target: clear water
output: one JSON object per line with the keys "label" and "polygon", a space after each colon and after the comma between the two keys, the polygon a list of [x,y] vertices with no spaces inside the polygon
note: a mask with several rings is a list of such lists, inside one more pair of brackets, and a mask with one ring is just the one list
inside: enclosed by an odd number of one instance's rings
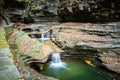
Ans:
{"label": "clear water", "polygon": [[50,38],[45,38],[44,34],[41,34],[41,37],[39,41],[42,42],[46,42],[50,40]]}
{"label": "clear water", "polygon": [[51,40],[49,38],[45,38],[43,39],[39,39],[40,42],[47,42]]}
{"label": "clear water", "polygon": [[99,68],[88,65],[85,63],[81,61],[75,60],[66,60],[63,62],[67,64],[65,66],[60,68],[56,68],[50,67],[50,62],[46,64],[46,65],[43,71],[39,73],[45,74],[44,75],[57,78],[61,80],[113,80],[111,76],[108,74],[102,72]]}

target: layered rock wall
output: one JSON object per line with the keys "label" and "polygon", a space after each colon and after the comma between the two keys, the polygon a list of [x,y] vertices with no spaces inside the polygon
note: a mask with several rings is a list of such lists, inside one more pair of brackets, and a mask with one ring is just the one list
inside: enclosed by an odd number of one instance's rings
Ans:
{"label": "layered rock wall", "polygon": [[120,4],[119,6],[120,1],[118,0],[72,0],[74,1],[70,1],[64,4],[61,4],[63,5],[59,8],[58,13],[59,17],[63,18],[62,19],[62,21],[70,21],[85,22],[106,22],[111,21],[109,22],[118,21],[120,20],[120,9],[119,11]]}
{"label": "layered rock wall", "polygon": [[53,38],[52,39],[57,45],[63,49],[64,49],[67,54],[63,56],[67,56],[73,58],[89,58],[91,57],[95,62],[95,59],[98,59],[100,61],[100,65],[104,66],[110,70],[114,71],[118,73],[120,73],[120,61],[119,63],[120,55],[120,51],[119,53],[120,45],[120,25],[119,23],[115,23],[99,24],[81,23],[64,23],[59,25],[53,26],[51,27],[52,33]]}
{"label": "layered rock wall", "polygon": [[[50,54],[60,52],[62,51],[53,43],[51,41],[45,42],[44,43],[39,41],[40,40],[38,40],[34,38],[30,38],[27,33],[26,33],[22,31],[18,31],[16,28],[14,32],[13,30],[13,34],[10,36],[9,41],[10,44],[17,47],[17,49],[19,52],[32,58],[32,59],[30,60],[35,59],[39,62],[46,62],[48,57],[49,57]],[[31,62],[36,62],[34,60]]]}

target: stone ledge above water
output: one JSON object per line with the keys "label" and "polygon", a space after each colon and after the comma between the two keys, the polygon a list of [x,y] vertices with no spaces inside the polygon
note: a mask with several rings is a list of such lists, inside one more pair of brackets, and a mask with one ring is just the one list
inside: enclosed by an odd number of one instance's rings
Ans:
{"label": "stone ledge above water", "polygon": [[35,38],[30,38],[27,33],[19,31],[17,29],[15,30],[14,31],[12,35],[11,35],[9,39],[9,43],[14,46],[14,45],[17,46],[17,47],[21,53],[32,57],[32,59],[37,59],[39,63],[40,62],[46,62],[49,55],[56,52],[60,52],[63,51],[59,49],[55,44],[50,41],[46,42],[43,43],[38,40]]}

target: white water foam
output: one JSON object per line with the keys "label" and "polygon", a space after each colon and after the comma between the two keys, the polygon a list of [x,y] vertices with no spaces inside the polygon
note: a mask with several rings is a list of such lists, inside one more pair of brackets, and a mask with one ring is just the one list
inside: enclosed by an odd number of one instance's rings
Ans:
{"label": "white water foam", "polygon": [[60,54],[59,53],[56,53],[52,54],[52,60],[50,64],[49,68],[55,68],[53,69],[58,68],[68,68],[66,66],[67,64],[66,63],[61,61],[60,56]]}

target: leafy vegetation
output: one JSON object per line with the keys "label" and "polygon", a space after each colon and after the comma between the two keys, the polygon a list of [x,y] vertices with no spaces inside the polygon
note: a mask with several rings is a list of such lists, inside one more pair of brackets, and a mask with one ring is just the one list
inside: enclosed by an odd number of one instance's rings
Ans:
{"label": "leafy vegetation", "polygon": [[5,3],[4,2],[3,0],[0,0],[0,6]]}
{"label": "leafy vegetation", "polygon": [[4,12],[3,11],[3,7],[1,6],[5,3],[4,2],[3,0],[0,0],[0,13]]}
{"label": "leafy vegetation", "polygon": [[17,0],[15,1],[22,2],[28,3],[32,1],[33,0]]}

